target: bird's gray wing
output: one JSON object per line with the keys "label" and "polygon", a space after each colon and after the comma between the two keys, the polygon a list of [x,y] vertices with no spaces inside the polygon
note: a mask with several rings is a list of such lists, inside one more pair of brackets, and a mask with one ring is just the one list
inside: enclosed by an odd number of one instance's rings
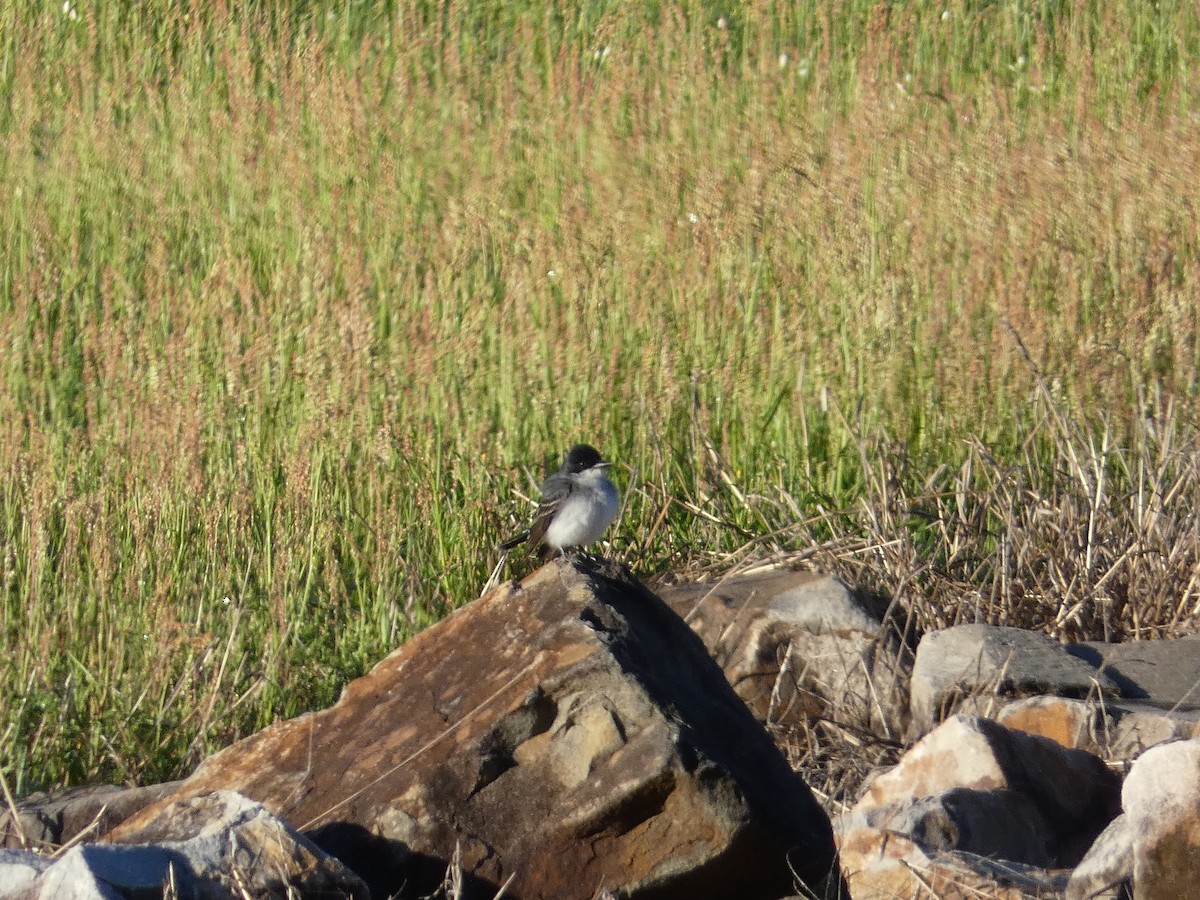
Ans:
{"label": "bird's gray wing", "polygon": [[573,492],[573,482],[569,479],[556,474],[548,478],[540,487],[541,499],[528,533],[528,541],[535,547],[541,543],[552,519],[560,505]]}

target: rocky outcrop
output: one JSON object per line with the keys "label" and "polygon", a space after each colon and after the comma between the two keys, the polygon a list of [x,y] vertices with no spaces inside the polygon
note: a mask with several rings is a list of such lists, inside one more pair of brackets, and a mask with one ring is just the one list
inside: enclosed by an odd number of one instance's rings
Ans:
{"label": "rocky outcrop", "polygon": [[797,888],[837,893],[838,872],[829,820],[728,684],[694,633],[658,599],[614,564],[567,559],[548,564],[522,583],[503,586],[413,638],[345,690],[335,707],[272,726],[210,758],[169,796],[118,827],[109,840],[140,843],[166,805],[217,791],[238,791],[288,821],[365,878],[375,897],[428,895],[456,859],[467,887],[489,897],[503,886],[519,898],[590,898],[605,890],[631,897],[779,897]]}
{"label": "rocky outcrop", "polygon": [[[830,577],[778,570],[662,589],[669,608],[616,565],[582,558],[553,562],[518,585],[504,586],[419,635],[346,689],[336,707],[273,726],[211,758],[186,782],[149,789],[93,789],[24,801],[17,815],[0,816],[0,838],[11,846],[52,845],[109,831],[109,843],[73,848],[56,862],[28,853],[0,854],[0,896],[48,897],[71,881],[113,897],[107,861],[125,859],[148,881],[121,881],[123,894],[149,892],[165,870],[198,875],[194,897],[245,896],[208,871],[240,871],[240,857],[182,865],[179,846],[198,836],[164,825],[190,813],[252,806],[301,832],[270,870],[283,873],[254,896],[304,896],[307,874],[320,868],[345,896],[429,896],[449,877],[460,897],[778,897],[795,893],[835,896],[845,891],[828,820],[772,743],[764,724],[821,784],[836,820],[840,859],[855,898],[934,897],[1185,897],[1194,884],[1200,763],[1193,735],[1200,717],[1200,642],[1187,640],[1128,645],[1060,645],[1043,635],[984,625],[958,626],[915,639],[892,608]],[[860,790],[855,785],[878,759],[897,760]],[[252,846],[225,821],[219,843]],[[1133,764],[1118,805],[1119,773]],[[855,778],[832,770],[840,761]]]}

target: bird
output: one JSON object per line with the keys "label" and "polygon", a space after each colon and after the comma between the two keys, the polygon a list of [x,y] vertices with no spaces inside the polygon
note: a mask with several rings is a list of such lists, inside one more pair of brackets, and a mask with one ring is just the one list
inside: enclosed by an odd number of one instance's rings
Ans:
{"label": "bird", "polygon": [[562,556],[570,549],[586,545],[598,540],[618,514],[619,493],[604,471],[611,464],[605,461],[594,447],[582,443],[571,446],[561,467],[540,485],[541,499],[530,527],[499,545],[499,549],[508,551],[527,541],[543,560],[555,554]]}

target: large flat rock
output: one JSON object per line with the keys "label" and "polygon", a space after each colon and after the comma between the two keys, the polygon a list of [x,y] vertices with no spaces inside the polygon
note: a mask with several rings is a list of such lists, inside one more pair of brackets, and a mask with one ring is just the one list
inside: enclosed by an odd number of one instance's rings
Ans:
{"label": "large flat rock", "polygon": [[1123,697],[1165,709],[1184,710],[1200,710],[1200,634],[1160,641],[1141,641],[1119,644],[1089,642],[1066,646],[1067,652],[1098,670],[1115,684]]}
{"label": "large flat rock", "polygon": [[999,698],[1025,697],[1044,694],[1071,697],[1086,697],[1091,695],[1118,696],[1118,690],[1111,680],[1089,663],[1074,656],[1048,636],[1018,628],[976,624],[957,626],[925,634],[918,646],[911,681],[912,728],[916,735],[923,734],[944,718],[960,709],[983,712]]}

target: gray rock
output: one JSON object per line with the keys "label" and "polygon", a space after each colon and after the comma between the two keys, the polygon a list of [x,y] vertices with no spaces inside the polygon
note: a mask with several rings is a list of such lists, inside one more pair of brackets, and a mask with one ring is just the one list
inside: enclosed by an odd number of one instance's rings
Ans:
{"label": "gray rock", "polygon": [[[124,900],[129,897],[149,897],[162,894],[164,885],[184,883],[190,888],[193,880],[184,858],[159,847],[118,848],[94,844],[75,846],[63,855],[32,884],[11,900]],[[234,900],[231,892],[203,894],[203,900]],[[195,896],[189,892],[182,896]]]}
{"label": "gray rock", "polygon": [[53,863],[52,859],[27,850],[0,849],[0,897],[7,897],[28,886]]}
{"label": "gray rock", "polygon": [[363,882],[338,861],[328,855],[259,805],[234,792],[223,792],[190,799],[164,807],[143,829],[141,835],[156,842],[127,845],[83,844],[73,847],[12,896],[12,900],[114,900],[123,898],[161,896],[169,885],[174,896],[196,900],[239,900],[250,895],[261,900],[335,897],[365,900],[370,896]]}
{"label": "gray rock", "polygon": [[145,787],[126,787],[106,785],[78,787],[50,794],[38,793],[22,798],[16,806],[16,820],[11,810],[0,811],[0,847],[21,848],[27,843],[34,848],[55,848],[73,840],[90,828],[89,837],[98,838],[144,807],[170,793],[179,783],[169,782]]}
{"label": "gray rock", "polygon": [[911,682],[912,729],[914,734],[921,734],[968,701],[973,701],[972,711],[984,712],[999,697],[1026,696],[1044,694],[1072,697],[1084,697],[1097,693],[1114,697],[1118,695],[1117,687],[1104,675],[1087,663],[1066,652],[1062,646],[1045,635],[1016,628],[985,625],[963,625],[925,634],[918,647]]}
{"label": "gray rock", "polygon": [[1067,892],[1068,900],[1085,900],[1129,894],[1136,900],[1195,897],[1200,883],[1200,739],[1165,744],[1150,748],[1134,762],[1122,788],[1123,813],[1094,843],[1073,874]]}
{"label": "gray rock", "polygon": [[1115,818],[1096,840],[1084,858],[1071,874],[1066,891],[1066,900],[1114,900],[1130,897],[1133,871],[1133,854],[1132,843],[1127,817],[1123,814]]}
{"label": "gray rock", "polygon": [[835,832],[841,836],[853,829],[870,828],[882,836],[900,834],[910,839],[927,853],[954,850],[985,857],[997,858],[1039,868],[1050,868],[1056,864],[1051,844],[1053,831],[1033,801],[1019,791],[951,788],[932,795],[915,797],[882,805],[858,808],[835,821]]}
{"label": "gray rock", "polygon": [[1158,641],[1141,641],[1119,644],[1089,642],[1066,646],[1067,651],[1077,658],[1098,669],[1116,684],[1122,697],[1165,709],[1178,710],[1200,710],[1200,634],[1175,639]]}
{"label": "gray rock", "polygon": [[771,598],[766,609],[774,620],[814,633],[843,634],[856,632],[875,637],[883,636],[882,618],[879,610],[868,605],[836,576],[820,576],[808,582],[792,586]]}
{"label": "gray rock", "polygon": [[899,639],[897,625],[885,619],[885,604],[854,592],[836,577],[783,570],[729,577],[716,583],[663,588],[663,598],[695,630],[724,671],[728,681],[761,722],[799,723],[808,717],[821,716],[886,737],[899,738],[907,726],[907,693],[913,653]]}

